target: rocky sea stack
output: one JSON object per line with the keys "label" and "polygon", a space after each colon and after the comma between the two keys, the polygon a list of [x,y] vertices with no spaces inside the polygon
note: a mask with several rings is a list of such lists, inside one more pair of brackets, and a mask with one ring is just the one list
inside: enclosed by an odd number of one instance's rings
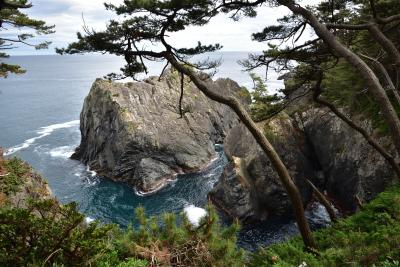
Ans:
{"label": "rocky sea stack", "polygon": [[[198,171],[208,165],[216,156],[214,144],[223,142],[224,137],[228,134],[231,128],[238,124],[238,118],[230,109],[207,98],[188,80],[184,81],[182,108],[183,114],[181,118],[179,106],[181,88],[180,77],[176,71],[169,70],[162,77],[151,77],[141,82],[127,83],[115,83],[99,79],[95,81],[85,101],[81,115],[81,143],[72,158],[80,160],[102,175],[118,181],[124,181],[134,186],[139,192],[144,194],[153,192],[160,188],[178,174]],[[205,74],[201,77],[213,88],[224,94],[232,94],[243,99],[244,103],[248,102],[248,93],[235,82],[229,79],[220,79],[213,81]]]}

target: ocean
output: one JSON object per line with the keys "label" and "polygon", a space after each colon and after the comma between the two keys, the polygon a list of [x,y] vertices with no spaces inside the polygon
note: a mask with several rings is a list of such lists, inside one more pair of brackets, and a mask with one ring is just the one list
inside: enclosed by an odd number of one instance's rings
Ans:
{"label": "ocean", "polygon": [[[152,196],[138,196],[133,189],[125,184],[116,183],[98,176],[84,165],[77,161],[69,159],[75,148],[80,143],[79,117],[85,96],[87,95],[94,80],[111,72],[117,72],[123,63],[121,58],[105,55],[78,55],[70,56],[51,55],[47,56],[13,56],[7,62],[21,65],[28,71],[24,75],[11,75],[5,79],[0,79],[0,146],[5,148],[7,157],[17,156],[28,162],[47,179],[53,194],[63,203],[74,201],[78,203],[80,211],[86,215],[89,221],[94,219],[106,223],[116,223],[124,227],[134,222],[134,211],[136,207],[143,206],[149,215],[156,215],[165,212],[182,212],[184,208],[190,206],[203,207],[207,202],[207,194],[220,176],[226,161],[223,151],[219,152],[220,157],[208,169],[201,173],[179,177],[176,181]],[[277,218],[256,226],[244,226],[240,234],[239,243],[246,248],[253,249],[260,244],[269,244],[297,233],[295,224],[291,218]],[[247,58],[247,52],[221,52],[205,56],[216,59],[222,59],[222,64],[214,78],[223,77],[231,78],[243,86],[251,88],[252,82],[248,75],[236,61]],[[271,73],[267,85],[273,91],[282,88],[282,82],[277,80],[277,74]],[[163,63],[149,63],[149,75],[159,75],[163,67]],[[317,223],[326,219],[324,211],[318,206],[313,217]],[[264,69],[256,70],[256,74],[264,75]]]}

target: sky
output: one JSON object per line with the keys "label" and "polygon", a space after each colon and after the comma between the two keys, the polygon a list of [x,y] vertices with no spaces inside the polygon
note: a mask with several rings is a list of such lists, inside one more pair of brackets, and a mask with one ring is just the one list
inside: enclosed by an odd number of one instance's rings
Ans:
{"label": "sky", "polygon": [[[10,55],[53,54],[55,54],[54,47],[65,47],[67,44],[76,40],[76,32],[82,30],[83,22],[83,16],[86,23],[90,28],[97,29],[104,29],[108,20],[116,16],[111,12],[104,9],[103,0],[31,0],[33,7],[25,12],[33,18],[45,20],[49,25],[56,25],[56,33],[35,40],[47,40],[53,42],[49,49],[37,51],[35,49],[21,45],[14,49],[8,51]],[[178,47],[188,47],[195,46],[199,40],[204,44],[220,43],[223,47],[222,51],[262,51],[266,44],[251,41],[251,33],[260,31],[267,25],[275,24],[277,19],[288,13],[288,11],[285,7],[273,8],[264,7],[260,9],[256,18],[245,18],[237,22],[232,21],[227,15],[223,14],[217,16],[207,25],[200,27],[190,27],[184,31],[170,35],[169,40],[172,44]],[[0,35],[9,37],[16,33],[11,30],[5,31],[0,31]],[[320,0],[303,0],[302,4],[311,4]],[[108,3],[119,4],[124,0],[108,0]]]}

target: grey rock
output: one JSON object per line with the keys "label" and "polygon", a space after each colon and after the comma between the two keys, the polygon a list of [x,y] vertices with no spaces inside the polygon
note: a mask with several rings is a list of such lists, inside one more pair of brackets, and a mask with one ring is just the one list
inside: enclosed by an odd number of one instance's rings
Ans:
{"label": "grey rock", "polygon": [[[81,143],[72,157],[87,164],[101,175],[120,181],[126,181],[142,191],[151,191],[173,176],[180,173],[198,171],[210,161],[215,155],[214,144],[222,141],[232,127],[238,123],[238,118],[229,108],[208,99],[191,83],[185,79],[183,104],[184,115],[181,119],[178,107],[180,95],[180,78],[177,72],[169,71],[161,77],[151,77],[141,82],[129,83],[115,83],[103,80],[96,80],[85,100],[81,116]],[[227,79],[219,79],[213,82],[207,75],[202,75],[203,80],[212,88],[223,94],[239,96],[243,89],[234,81]],[[247,103],[249,99],[243,99],[243,103]]]}
{"label": "grey rock", "polygon": [[214,204],[232,217],[237,217],[244,221],[251,220],[257,215],[254,207],[255,207],[257,203],[252,194],[251,186],[244,177],[239,175],[240,169],[238,169],[239,166],[235,165],[235,162],[231,161],[225,168],[217,184],[210,193],[210,197]]}
{"label": "grey rock", "polygon": [[[259,124],[261,130],[267,129],[266,134],[287,167],[300,191],[305,205],[311,200],[311,193],[309,187],[305,183],[305,178],[310,179],[321,191],[325,191],[334,202],[342,211],[351,213],[357,211],[357,198],[363,202],[369,201],[395,181],[395,176],[390,166],[381,155],[377,152],[365,141],[363,137],[326,109],[314,108],[298,114],[293,118],[285,117],[272,120],[267,123]],[[232,216],[245,220],[261,220],[266,218],[271,214],[283,214],[292,212],[288,197],[268,159],[250,134],[242,125],[238,125],[230,132],[225,141],[225,150],[231,162],[225,169],[224,173],[210,194],[220,208]],[[395,153],[389,138],[381,136],[372,130],[371,122],[361,117],[353,117],[355,121],[369,131],[372,136],[376,139],[393,154]]]}
{"label": "grey rock", "polygon": [[[279,178],[266,155],[260,148],[248,130],[244,126],[240,125],[234,128],[227,137],[224,144],[226,153],[231,162],[225,169],[224,173],[215,187],[210,194],[213,200],[228,213],[234,217],[249,221],[266,219],[269,215],[274,214],[282,215],[292,213],[291,205],[286,193],[280,182]],[[313,165],[308,148],[305,142],[305,136],[292,124],[292,120],[289,117],[285,116],[258,125],[260,129],[268,129],[269,140],[271,141],[284,162],[288,168],[292,177],[299,188],[305,204],[309,201],[312,193],[305,183],[305,178],[315,181],[318,176]]]}
{"label": "grey rock", "polygon": [[[310,109],[297,118],[303,126],[303,130],[313,148],[314,152],[325,178],[325,183],[323,187],[332,198],[336,200],[337,205],[349,212],[355,212],[357,208],[356,196],[364,202],[372,199],[394,181],[395,177],[394,173],[390,166],[384,158],[366,142],[362,136],[333,114],[324,109]],[[376,132],[374,132],[370,121],[358,116],[351,118],[368,131],[377,140],[395,156],[395,152],[389,138],[381,136]]]}
{"label": "grey rock", "polygon": [[160,161],[149,158],[142,158],[139,163],[135,170],[134,177],[140,177],[139,182],[138,180],[138,185],[141,190],[145,192],[153,192],[160,188],[164,185],[165,181],[173,178],[172,173],[174,173],[172,169],[168,166]]}

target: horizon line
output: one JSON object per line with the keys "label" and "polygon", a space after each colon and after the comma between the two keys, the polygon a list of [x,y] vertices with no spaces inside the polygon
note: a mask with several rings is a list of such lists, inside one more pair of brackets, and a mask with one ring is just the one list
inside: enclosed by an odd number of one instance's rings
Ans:
{"label": "horizon line", "polygon": [[[40,53],[36,54],[18,54],[12,55],[14,54],[9,54],[9,58],[13,57],[28,56],[53,56],[62,55],[55,53],[48,53],[50,54],[43,53],[44,54]],[[258,53],[256,52],[261,53],[264,51],[252,51],[236,50],[232,50],[228,51],[221,51],[207,52],[202,54],[211,53]],[[96,55],[96,53],[84,53],[82,54],[65,54],[68,55]],[[100,54],[103,55],[113,55],[111,54]],[[100,55],[99,52],[98,54]],[[201,55],[200,53],[199,55]]]}

